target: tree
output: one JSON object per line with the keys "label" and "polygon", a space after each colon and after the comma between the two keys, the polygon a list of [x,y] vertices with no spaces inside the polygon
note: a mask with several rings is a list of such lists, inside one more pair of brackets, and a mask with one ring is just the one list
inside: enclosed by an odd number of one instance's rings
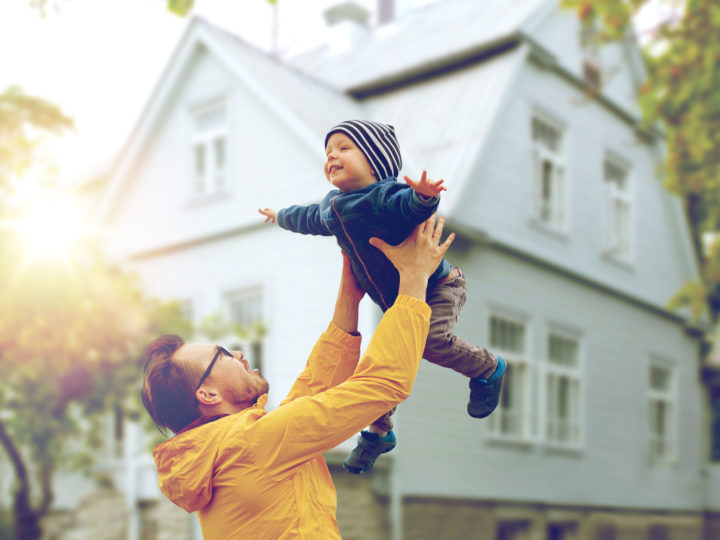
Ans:
{"label": "tree", "polygon": [[[665,186],[683,200],[701,270],[700,281],[686,284],[669,303],[672,309],[689,307],[693,317],[698,318],[708,311],[713,321],[717,321],[720,314],[720,241],[708,246],[702,240],[720,229],[720,139],[717,135],[720,122],[720,4],[706,0],[665,0],[665,5],[670,4],[675,15],[658,22],[644,48],[648,76],[638,95],[645,127],[660,125],[666,138],[667,150],[663,173]],[[596,25],[600,28],[599,39],[604,41],[635,39],[631,31],[632,17],[652,0],[563,0],[565,6],[576,10],[584,25]]]}
{"label": "tree", "polygon": [[[179,316],[179,307],[171,310],[145,299],[131,276],[105,264],[95,252],[88,251],[73,259],[71,267],[59,259],[23,265],[23,246],[18,234],[4,233],[1,254],[0,282],[7,284],[0,298],[0,359],[4,374],[0,382],[0,444],[10,459],[16,482],[13,498],[13,520],[17,538],[32,540],[40,537],[40,520],[47,512],[53,499],[53,473],[62,466],[86,467],[91,461],[90,449],[98,448],[102,440],[101,426],[106,412],[121,409],[137,414],[136,402],[127,398],[139,390],[140,371],[138,361],[142,345],[152,336],[169,330],[189,332]],[[85,451],[68,450],[67,442],[83,437],[87,443]]]}
{"label": "tree", "polygon": [[58,135],[73,128],[73,120],[65,115],[59,108],[43,99],[25,94],[20,87],[10,86],[0,96],[0,192],[8,192],[12,178],[21,178],[34,161],[36,151],[43,135],[52,134]]}
{"label": "tree", "polygon": [[[78,240],[67,256],[33,260],[19,221],[22,205],[20,201],[13,205],[5,204],[0,210],[0,354],[0,452],[8,457],[14,476],[12,519],[15,536],[19,539],[34,540],[41,537],[41,521],[53,501],[53,475],[61,467],[87,468],[92,459],[91,450],[102,442],[100,427],[107,411],[120,410],[137,413],[140,376],[139,358],[141,347],[157,334],[172,331],[187,335],[190,331],[189,323],[181,317],[179,304],[163,304],[144,298],[132,276],[104,262],[97,247],[89,240]],[[0,95],[0,180],[7,193],[28,179],[23,177],[36,160],[34,153],[40,134],[60,132],[73,124],[60,110],[41,99],[25,95],[15,87]],[[88,442],[82,451],[68,443],[83,438]]]}

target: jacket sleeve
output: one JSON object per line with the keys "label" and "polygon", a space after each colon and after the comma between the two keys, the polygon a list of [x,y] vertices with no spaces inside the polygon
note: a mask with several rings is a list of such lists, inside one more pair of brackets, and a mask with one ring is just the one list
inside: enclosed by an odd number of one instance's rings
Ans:
{"label": "jacket sleeve", "polygon": [[342,383],[355,371],[360,355],[361,337],[348,334],[331,322],[329,327],[321,336],[314,347],[304,369],[294,383],[288,395],[279,406],[282,406],[299,397],[307,395],[314,395]]}
{"label": "jacket sleeve", "polygon": [[297,465],[314,458],[338,445],[409,396],[423,352],[428,331],[431,310],[426,303],[414,298],[402,295],[397,298],[395,304],[384,314],[366,351],[353,374],[344,382],[325,391],[300,397],[288,402],[262,417],[247,432],[247,444],[257,463],[269,475],[278,480],[293,474]]}
{"label": "jacket sleeve", "polygon": [[440,197],[426,197],[417,193],[408,184],[392,183],[381,195],[381,199],[379,203],[384,212],[388,214],[397,215],[401,216],[403,220],[414,224],[418,224],[426,220],[436,211],[440,201]]}
{"label": "jacket sleeve", "polygon": [[277,215],[277,221],[280,227],[297,233],[314,235],[331,236],[331,233],[323,223],[320,216],[320,209],[318,204],[307,205],[309,206],[294,205],[280,210]]}

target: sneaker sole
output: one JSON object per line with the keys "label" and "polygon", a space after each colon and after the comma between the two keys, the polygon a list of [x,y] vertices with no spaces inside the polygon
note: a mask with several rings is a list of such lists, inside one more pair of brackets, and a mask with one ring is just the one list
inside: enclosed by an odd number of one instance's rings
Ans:
{"label": "sneaker sole", "polygon": [[387,453],[393,450],[395,446],[382,451],[372,462],[368,467],[364,468],[356,468],[348,466],[344,461],[343,463],[343,467],[348,473],[357,475],[358,474],[362,474],[368,471],[373,467],[375,462],[380,455]]}

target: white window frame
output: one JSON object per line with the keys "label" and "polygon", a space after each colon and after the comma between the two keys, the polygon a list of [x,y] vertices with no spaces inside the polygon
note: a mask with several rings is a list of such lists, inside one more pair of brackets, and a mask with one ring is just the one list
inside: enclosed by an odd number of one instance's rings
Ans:
{"label": "white window frame", "polygon": [[[583,347],[580,333],[551,326],[545,331],[543,368],[541,409],[542,411],[540,436],[548,447],[578,450],[582,449],[584,444],[584,389],[582,373],[583,369]],[[552,409],[558,394],[551,392],[551,381],[558,381],[562,378],[568,379],[572,393],[573,387],[575,395],[570,397],[571,402],[567,405],[570,412],[575,415],[567,429],[575,429],[575,436],[565,440],[550,437],[549,433],[552,423],[559,424],[560,420],[552,418]],[[550,343],[552,337],[574,342],[576,346],[576,364],[572,366],[561,365],[552,361],[550,354]]]}
{"label": "white window frame", "polygon": [[[488,347],[496,356],[500,356],[506,364],[509,373],[504,382],[500,402],[494,412],[488,417],[487,430],[489,438],[497,440],[526,443],[534,441],[534,422],[531,414],[533,397],[531,390],[531,382],[533,378],[533,371],[529,356],[530,326],[526,319],[497,310],[492,310],[487,320],[488,338]],[[492,324],[493,318],[523,327],[523,337],[522,350],[518,352],[504,349],[492,342]],[[511,389],[519,388],[521,395],[512,398],[519,401],[518,410],[514,412],[518,415],[519,427],[516,432],[503,430],[503,424],[509,422],[508,413],[503,405],[504,394]],[[517,377],[516,373],[522,373],[522,380],[511,387],[513,375]]]}
{"label": "white window frame", "polygon": [[[533,222],[555,232],[565,233],[567,227],[567,221],[566,180],[564,151],[566,134],[564,128],[560,123],[537,111],[533,111],[531,118],[530,134],[532,143],[533,163]],[[533,132],[535,121],[558,133],[558,144],[556,149],[550,148],[540,139],[536,139]],[[550,167],[549,183],[550,187],[550,198],[544,198],[545,177],[546,164]]]}
{"label": "white window frame", "polygon": [[[632,195],[632,180],[631,171],[627,162],[609,154],[603,159],[603,182],[605,194],[605,206],[604,251],[610,257],[626,263],[631,263],[634,259],[634,207]],[[624,173],[624,179],[625,189],[619,188],[616,182],[612,180],[608,174],[608,167],[614,168]],[[620,231],[621,225],[619,221],[622,217],[622,210],[626,211],[626,222],[622,231]]]}
{"label": "white window frame", "polygon": [[[190,133],[189,142],[189,191],[191,199],[200,199],[219,194],[223,194],[229,192],[229,150],[230,116],[229,100],[222,98],[217,98],[191,108],[189,112]],[[208,114],[220,109],[225,110],[221,123],[199,130],[196,125],[197,118],[201,115]],[[216,141],[222,141],[223,149],[222,169],[217,169]],[[197,152],[201,148],[204,155],[204,164],[202,177],[198,177],[197,170]]]}
{"label": "white window frame", "polygon": [[[658,358],[654,358],[649,361],[647,374],[648,378],[647,387],[648,397],[647,401],[648,407],[647,413],[648,455],[650,463],[672,463],[676,462],[677,444],[677,409],[679,405],[677,395],[677,371],[674,363]],[[663,402],[667,405],[665,420],[665,437],[662,443],[663,451],[659,453],[660,437],[653,430],[653,411],[654,405],[659,402]],[[651,371],[654,367],[668,372],[668,385],[666,389],[652,388]]]}
{"label": "white window frame", "polygon": [[[225,318],[231,325],[236,325],[233,315],[231,305],[232,301],[240,301],[244,299],[259,296],[260,315],[251,324],[250,328],[242,328],[238,331],[232,330],[231,335],[226,337],[226,341],[230,347],[238,346],[242,349],[244,357],[248,360],[251,369],[260,369],[261,373],[265,376],[268,368],[267,361],[267,322],[266,296],[264,287],[258,285],[229,290],[224,293],[222,302]],[[257,358],[255,353],[257,345],[261,348],[263,358]]]}

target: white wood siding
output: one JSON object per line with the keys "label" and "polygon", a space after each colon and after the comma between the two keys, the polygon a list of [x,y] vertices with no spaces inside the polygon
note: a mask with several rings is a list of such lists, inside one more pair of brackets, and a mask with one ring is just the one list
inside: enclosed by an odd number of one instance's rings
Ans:
{"label": "white wood siding", "polygon": [[[546,353],[547,326],[564,325],[580,331],[583,346],[582,395],[584,442],[580,451],[553,449],[541,439],[524,444],[494,442],[487,437],[486,421],[469,418],[465,410],[468,396],[467,378],[424,361],[410,399],[399,407],[397,427],[399,461],[405,494],[485,498],[644,508],[697,509],[702,503],[701,457],[703,453],[702,397],[697,382],[697,352],[695,342],[683,332],[682,327],[639,308],[498,252],[473,247],[468,253],[451,252],[448,259],[462,267],[468,282],[468,297],[456,334],[482,345],[487,342],[488,316],[500,307],[527,320],[530,366],[537,366]],[[647,372],[650,358],[655,355],[672,360],[678,373],[678,460],[671,464],[651,464],[647,457]],[[543,386],[537,371],[530,373],[535,393]]]}
{"label": "white wood siding", "polygon": [[[512,87],[506,90],[511,96],[471,174],[477,180],[464,196],[453,217],[487,232],[493,237],[514,247],[661,307],[665,306],[674,292],[695,275],[694,264],[687,249],[686,229],[679,202],[665,191],[656,176],[653,150],[637,140],[632,129],[607,110],[551,73],[529,64]],[[553,234],[532,224],[532,143],[530,133],[530,120],[535,110],[548,115],[564,126],[566,160],[565,185],[567,192],[567,234]],[[629,163],[632,180],[634,265],[619,264],[604,255],[605,216],[603,162],[609,152]]]}

